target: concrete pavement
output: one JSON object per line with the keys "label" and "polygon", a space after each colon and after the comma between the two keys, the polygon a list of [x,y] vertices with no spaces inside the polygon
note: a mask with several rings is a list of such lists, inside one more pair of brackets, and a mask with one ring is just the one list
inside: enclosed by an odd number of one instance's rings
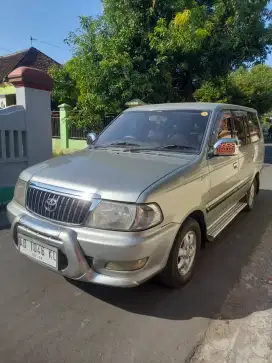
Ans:
{"label": "concrete pavement", "polygon": [[[265,266],[271,255],[272,187],[272,156],[272,146],[268,146],[261,191],[255,209],[250,213],[241,213],[235,220],[222,234],[214,244],[210,244],[203,252],[195,277],[184,289],[176,291],[169,290],[152,281],[138,288],[125,290],[101,287],[93,285],[71,284],[58,275],[49,271],[21,256],[14,249],[7,228],[0,232],[0,361],[6,363],[24,362],[31,363],[47,363],[51,362],[66,363],[110,363],[163,363],[199,361],[215,363],[214,356],[215,350],[206,350],[207,339],[213,343],[231,335],[236,330],[236,324],[254,316],[265,316],[271,310],[270,287],[264,281],[269,272]],[[217,322],[226,323],[231,329],[218,336],[214,334]],[[252,262],[256,271],[248,282],[245,278],[252,269]],[[260,264],[263,268],[258,267],[259,254],[264,251]],[[251,285],[248,289],[245,284]]]}
{"label": "concrete pavement", "polygon": [[[272,162],[272,145],[266,145],[266,165],[262,179],[261,190],[261,196],[267,195],[268,200],[268,204],[263,203],[263,209],[270,217],[270,222],[266,227],[259,239],[259,243],[255,250],[249,258],[248,263],[242,267],[240,279],[229,293],[218,315],[213,319],[200,344],[197,348],[191,360],[191,363],[201,362],[202,363],[268,363],[272,362],[272,345],[271,341],[272,331],[272,286],[271,282],[272,272],[272,246],[271,242],[272,232],[272,224],[271,201],[270,196],[272,184],[271,166],[269,166]],[[263,217],[260,214],[260,219],[255,221],[255,225]]]}
{"label": "concrete pavement", "polygon": [[272,220],[268,227],[260,238],[260,242],[251,256],[247,265],[242,268],[240,279],[229,293],[218,315],[212,320],[210,325],[204,336],[203,341],[196,351],[190,363],[195,363],[199,362],[204,363],[268,363],[272,362],[272,285],[270,279],[272,276],[272,246],[271,242],[272,230]]}

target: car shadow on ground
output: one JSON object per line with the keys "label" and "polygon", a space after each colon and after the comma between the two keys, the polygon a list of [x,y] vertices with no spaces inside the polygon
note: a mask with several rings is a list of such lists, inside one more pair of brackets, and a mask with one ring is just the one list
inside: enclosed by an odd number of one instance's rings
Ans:
{"label": "car shadow on ground", "polygon": [[[247,265],[253,252],[259,244],[272,219],[272,190],[261,190],[254,208],[250,213],[242,212],[222,233],[215,242],[207,245],[202,254],[195,274],[191,282],[181,289],[177,290],[171,290],[161,285],[154,279],[138,287],[131,289],[113,288],[90,284],[71,282],[88,294],[117,307],[133,313],[138,314],[173,320],[183,320],[197,317],[214,318],[219,312],[231,289],[239,279],[243,267]],[[255,311],[246,311],[238,312],[232,319],[244,318]]]}
{"label": "car shadow on ground", "polygon": [[272,164],[272,143],[268,144],[266,144],[265,147],[265,158],[264,160],[265,164]]}
{"label": "car shadow on ground", "polygon": [[7,218],[6,211],[6,207],[0,205],[0,232],[3,229],[5,229],[9,227],[9,222]]}

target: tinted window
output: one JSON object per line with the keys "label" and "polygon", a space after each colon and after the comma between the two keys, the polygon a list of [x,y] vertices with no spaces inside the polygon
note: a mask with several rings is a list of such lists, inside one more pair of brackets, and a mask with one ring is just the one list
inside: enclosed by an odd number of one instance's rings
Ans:
{"label": "tinted window", "polygon": [[260,132],[260,128],[257,116],[257,114],[250,112],[248,112],[248,137],[251,142],[254,142],[259,140],[261,135]]}
{"label": "tinted window", "polygon": [[231,113],[228,111],[223,111],[219,113],[218,121],[216,127],[216,131],[217,139],[226,138],[231,138],[232,136],[231,117]]}
{"label": "tinted window", "polygon": [[118,117],[98,138],[93,145],[103,147],[108,147],[115,144],[120,144],[120,147],[124,147],[126,142],[128,147],[142,147],[153,148],[164,147],[168,145],[182,145],[188,148],[187,151],[190,152],[199,151],[201,147],[203,139],[211,112],[195,110],[168,110],[166,111],[135,111],[125,112]]}
{"label": "tinted window", "polygon": [[234,111],[232,112],[233,116],[233,136],[239,140],[240,140],[241,146],[245,145],[248,143],[247,136],[246,128],[247,124],[247,113],[243,111]]}

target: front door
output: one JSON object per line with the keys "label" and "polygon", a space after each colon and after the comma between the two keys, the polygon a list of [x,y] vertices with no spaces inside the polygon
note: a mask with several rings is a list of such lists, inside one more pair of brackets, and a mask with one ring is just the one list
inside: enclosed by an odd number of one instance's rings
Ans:
{"label": "front door", "polygon": [[238,192],[238,197],[241,198],[245,195],[250,186],[254,172],[254,160],[255,150],[254,145],[251,141],[251,137],[249,128],[248,117],[248,111],[234,110],[233,113],[233,125],[235,136],[239,141],[239,152],[238,156],[239,158],[239,170],[240,182]]}
{"label": "front door", "polygon": [[[207,215],[207,222],[209,226],[213,222],[234,203],[235,198],[234,196],[237,185],[239,181],[239,176],[238,172],[239,168],[239,162],[238,155],[230,156],[216,156],[210,155],[208,159],[208,163],[210,178],[210,189],[209,202],[206,207]],[[218,115],[211,140],[211,149],[216,141],[222,138],[232,137],[232,115],[230,111],[224,110]]]}

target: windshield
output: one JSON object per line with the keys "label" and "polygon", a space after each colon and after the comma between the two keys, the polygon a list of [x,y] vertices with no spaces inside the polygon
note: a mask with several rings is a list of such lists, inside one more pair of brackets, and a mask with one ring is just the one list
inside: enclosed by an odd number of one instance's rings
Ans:
{"label": "windshield", "polygon": [[198,110],[168,110],[166,111],[139,111],[125,112],[118,117],[96,140],[93,145],[96,147],[107,147],[114,146],[119,147],[155,149],[180,150],[187,152],[196,152],[200,151],[203,139],[209,118],[210,112]]}

